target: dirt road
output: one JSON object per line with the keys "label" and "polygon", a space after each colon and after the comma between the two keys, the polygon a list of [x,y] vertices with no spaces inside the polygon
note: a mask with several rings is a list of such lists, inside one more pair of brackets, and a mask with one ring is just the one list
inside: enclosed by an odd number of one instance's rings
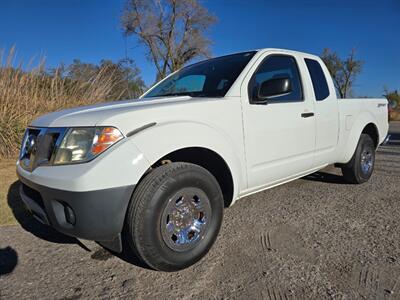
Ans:
{"label": "dirt road", "polygon": [[[22,218],[22,212],[15,210],[16,217],[23,225],[0,227],[0,299],[47,299],[128,298],[132,299],[145,298],[220,299],[225,298],[244,299],[274,299],[331,298],[400,299],[400,122],[391,126],[392,138],[388,145],[379,149],[375,172],[369,183],[361,185],[348,185],[343,182],[338,170],[331,168],[285,185],[243,199],[225,212],[223,227],[216,243],[206,258],[191,268],[175,273],[156,272],[145,268],[134,259],[114,256],[94,243],[79,244],[76,240],[59,234],[29,218]],[[9,205],[13,207],[19,200],[16,193],[17,182],[10,187]]]}

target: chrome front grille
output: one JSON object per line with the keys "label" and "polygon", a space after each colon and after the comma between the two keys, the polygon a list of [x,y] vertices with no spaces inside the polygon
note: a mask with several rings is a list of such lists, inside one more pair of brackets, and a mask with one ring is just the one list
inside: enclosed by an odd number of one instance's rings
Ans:
{"label": "chrome front grille", "polygon": [[55,157],[56,151],[64,136],[67,129],[65,128],[28,128],[26,131],[22,142],[19,160],[20,160],[20,165],[25,169],[29,171],[33,171],[36,167],[44,165],[48,165],[52,163]]}

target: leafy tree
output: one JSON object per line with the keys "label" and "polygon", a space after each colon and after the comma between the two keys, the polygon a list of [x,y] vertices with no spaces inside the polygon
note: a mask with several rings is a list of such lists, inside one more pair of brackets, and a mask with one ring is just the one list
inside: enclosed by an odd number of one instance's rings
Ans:
{"label": "leafy tree", "polygon": [[344,59],[340,58],[336,52],[332,52],[330,49],[326,48],[322,53],[321,58],[326,65],[331,75],[334,82],[336,88],[341,98],[345,98],[350,95],[351,95],[353,86],[357,76],[362,72],[363,61],[356,59],[355,54],[355,49],[352,50],[348,57]]}
{"label": "leafy tree", "polygon": [[134,35],[147,49],[148,58],[153,62],[157,70],[157,79],[163,79],[168,73],[173,72],[182,67],[186,63],[197,57],[208,57],[210,54],[209,48],[211,41],[206,37],[204,33],[211,25],[215,23],[216,19],[208,10],[199,4],[197,0],[128,0],[121,18],[123,30],[126,35]]}
{"label": "leafy tree", "polygon": [[68,78],[73,81],[77,81],[89,83],[96,79],[100,75],[106,76],[114,82],[113,87],[108,97],[111,100],[118,100],[123,99],[136,98],[142,94],[145,88],[145,84],[141,78],[139,70],[131,59],[120,60],[116,64],[110,60],[102,60],[99,65],[88,63],[84,63],[76,59],[72,64],[64,68],[63,72],[66,78]]}
{"label": "leafy tree", "polygon": [[112,74],[113,74],[116,83],[112,92],[111,96],[115,99],[122,99],[137,98],[142,94],[145,89],[145,85],[143,81],[140,76],[140,71],[131,59],[125,59],[115,63],[109,60],[102,60],[100,66],[100,70],[106,70]]}
{"label": "leafy tree", "polygon": [[97,65],[90,63],[86,63],[80,62],[82,61],[78,59],[74,59],[71,65],[70,65],[66,67],[64,66],[63,74],[69,79],[83,82],[88,82],[92,80],[96,75],[99,71],[100,67]]}

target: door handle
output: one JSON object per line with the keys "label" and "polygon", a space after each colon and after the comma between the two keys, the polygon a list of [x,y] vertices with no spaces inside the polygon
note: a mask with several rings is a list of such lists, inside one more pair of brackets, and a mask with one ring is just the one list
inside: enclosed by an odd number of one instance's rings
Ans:
{"label": "door handle", "polygon": [[302,112],[301,117],[306,118],[315,116],[314,115],[314,113],[313,112],[309,112],[307,113],[303,113]]}

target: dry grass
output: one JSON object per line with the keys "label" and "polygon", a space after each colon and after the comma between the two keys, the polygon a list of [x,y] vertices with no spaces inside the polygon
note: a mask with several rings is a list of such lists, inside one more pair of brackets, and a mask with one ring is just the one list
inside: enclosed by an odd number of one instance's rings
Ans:
{"label": "dry grass", "polygon": [[[114,75],[115,71],[111,66],[100,67],[98,71],[85,81],[73,80],[60,74],[63,68],[59,68],[50,74],[46,71],[45,61],[40,58],[36,64],[32,62],[26,67],[22,67],[22,62],[16,65],[15,47],[8,51],[0,50],[0,225],[12,224],[16,222],[9,203],[9,198],[16,200],[18,197],[14,183],[17,179],[15,171],[15,162],[24,130],[31,121],[40,115],[50,112],[76,106],[85,105],[111,100],[113,89],[121,83],[121,79]],[[20,212],[24,210],[20,201],[11,201],[18,206],[13,206],[13,210]]]}
{"label": "dry grass", "polygon": [[28,65],[28,70],[22,68],[22,63],[15,67],[16,56],[14,47],[7,53],[4,51],[0,51],[0,159],[5,158],[15,157],[18,150],[20,141],[24,130],[31,121],[38,116],[49,112],[71,107],[105,101],[109,99],[109,96],[114,86],[118,83],[113,75],[112,71],[105,67],[101,69],[88,81],[83,82],[69,79],[60,75],[58,69],[50,76],[45,70],[45,64],[44,60],[40,60],[35,67],[30,68]]}

